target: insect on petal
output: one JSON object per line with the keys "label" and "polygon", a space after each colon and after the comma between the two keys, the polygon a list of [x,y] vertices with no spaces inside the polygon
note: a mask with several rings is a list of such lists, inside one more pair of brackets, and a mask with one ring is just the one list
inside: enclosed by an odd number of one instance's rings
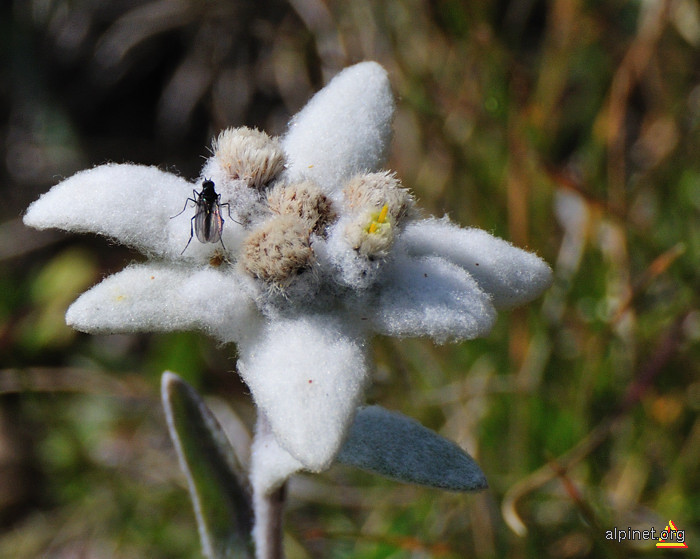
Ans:
{"label": "insect on petal", "polygon": [[223,226],[223,220],[217,205],[213,207],[200,206],[195,217],[194,229],[198,240],[203,243],[215,243],[220,240]]}

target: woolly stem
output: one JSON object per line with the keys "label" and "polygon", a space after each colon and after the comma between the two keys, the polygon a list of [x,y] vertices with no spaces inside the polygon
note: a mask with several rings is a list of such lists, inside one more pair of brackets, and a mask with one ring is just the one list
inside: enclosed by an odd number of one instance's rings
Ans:
{"label": "woolly stem", "polygon": [[266,495],[254,495],[254,504],[255,524],[253,532],[256,548],[256,559],[283,559],[284,555],[283,546],[283,514],[286,495],[286,483],[279,488]]}
{"label": "woolly stem", "polygon": [[[283,540],[283,516],[286,497],[286,482],[277,487],[270,488],[255,482],[255,474],[252,470],[257,465],[254,459],[251,463],[251,478],[253,489],[253,502],[254,520],[253,537],[255,545],[255,559],[284,559]],[[261,439],[270,433],[269,422],[263,413],[259,410],[255,439]]]}

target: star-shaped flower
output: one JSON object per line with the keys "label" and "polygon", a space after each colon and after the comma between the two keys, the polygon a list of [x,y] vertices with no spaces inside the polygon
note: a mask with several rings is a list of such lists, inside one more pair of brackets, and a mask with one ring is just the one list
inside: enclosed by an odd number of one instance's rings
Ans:
{"label": "star-shaped flower", "polygon": [[551,271],[543,260],[479,229],[461,229],[446,218],[420,219],[413,197],[393,173],[382,170],[390,142],[394,102],[386,72],[377,63],[365,62],[342,71],[295,116],[281,140],[247,128],[224,130],[213,143],[212,154],[195,183],[154,167],[125,164],[105,164],[65,179],[29,207],[25,219],[26,225],[102,234],[143,251],[150,259],[111,276],[82,295],[66,312],[69,325],[90,333],[200,329],[222,341],[238,344],[238,368],[270,428],[259,437],[258,454],[286,454],[263,485],[271,486],[300,466],[316,472],[328,467],[342,446],[368,380],[367,340],[374,333],[396,336],[427,336],[439,342],[464,340],[488,334],[499,310],[531,301],[551,284]]}

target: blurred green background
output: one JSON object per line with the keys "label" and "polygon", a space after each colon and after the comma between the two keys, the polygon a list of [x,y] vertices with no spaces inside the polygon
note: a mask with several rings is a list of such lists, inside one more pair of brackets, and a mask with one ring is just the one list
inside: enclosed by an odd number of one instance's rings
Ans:
{"label": "blurred green background", "polygon": [[246,124],[281,134],[289,117],[341,67],[369,58],[386,67],[399,102],[390,164],[428,212],[482,228],[542,255],[555,269],[555,285],[533,305],[502,315],[489,339],[441,347],[424,340],[377,339],[375,381],[367,399],[411,416],[460,444],[480,461],[491,489],[471,496],[397,484],[339,466],[320,476],[298,476],[291,485],[286,540],[289,559],[320,558],[662,557],[674,552],[656,549],[653,542],[606,542],[605,531],[617,528],[662,529],[670,519],[687,534],[686,556],[700,557],[700,310],[700,5],[694,0],[597,1],[317,0],[16,0],[0,6],[0,552],[2,558],[186,558],[200,556],[195,520],[159,404],[159,376],[168,368],[188,379],[225,414],[228,405],[250,426],[254,416],[247,390],[235,375],[235,348],[219,347],[199,334],[86,336],[65,327],[63,312],[81,291],[140,256],[101,238],[29,230],[20,223],[25,207],[62,177],[105,161],[149,163],[195,178],[212,136],[226,126]]}

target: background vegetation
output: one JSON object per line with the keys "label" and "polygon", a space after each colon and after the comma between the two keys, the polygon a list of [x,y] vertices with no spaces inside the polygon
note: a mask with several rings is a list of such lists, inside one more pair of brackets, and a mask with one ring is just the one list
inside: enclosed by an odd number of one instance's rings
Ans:
{"label": "background vegetation", "polygon": [[0,556],[18,558],[185,558],[198,556],[198,539],[193,515],[158,401],[158,379],[165,368],[177,372],[251,424],[251,399],[235,374],[235,352],[194,333],[93,337],[70,331],[62,319],[67,306],[82,290],[140,256],[103,239],[29,230],[20,223],[23,209],[62,177],[107,160],[159,165],[196,178],[211,137],[225,126],[246,124],[282,134],[286,120],[338,69],[366,58],[387,67],[399,101],[390,167],[414,190],[426,211],[485,229],[539,253],[555,268],[556,283],[545,296],[526,308],[502,315],[489,339],[443,347],[421,340],[377,340],[377,369],[369,400],[412,416],[469,449],[489,477],[491,490],[477,495],[452,494],[393,483],[338,466],[322,476],[299,476],[292,485],[286,539],[289,558],[661,557],[651,541],[637,545],[605,541],[605,529],[663,527],[671,519],[686,532],[690,556],[700,557],[700,311],[700,9],[694,0],[597,1],[319,0],[16,0],[0,6],[0,263]]}

